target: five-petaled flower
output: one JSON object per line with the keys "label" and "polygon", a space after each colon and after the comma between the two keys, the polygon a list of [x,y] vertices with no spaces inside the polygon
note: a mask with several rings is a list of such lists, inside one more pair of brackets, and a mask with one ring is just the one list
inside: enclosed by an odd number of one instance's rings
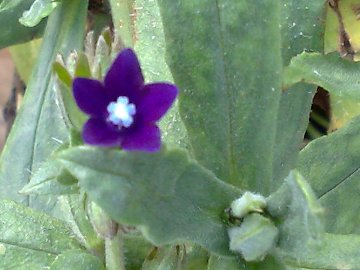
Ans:
{"label": "five-petaled flower", "polygon": [[156,123],[168,110],[176,98],[178,91],[175,85],[167,83],[158,83],[144,84],[144,80],[138,60],[134,52],[130,49],[124,49],[117,57],[108,71],[103,82],[97,80],[85,78],[75,78],[73,82],[73,91],[75,100],[80,109],[91,117],[85,124],[82,133],[84,142],[91,145],[111,147],[118,146],[127,151],[149,151],[151,152],[159,150],[161,146],[161,140],[160,131]]}

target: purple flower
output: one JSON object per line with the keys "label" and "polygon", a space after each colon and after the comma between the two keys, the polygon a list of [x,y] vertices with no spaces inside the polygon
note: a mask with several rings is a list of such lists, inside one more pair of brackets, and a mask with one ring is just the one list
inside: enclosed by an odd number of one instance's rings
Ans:
{"label": "purple flower", "polygon": [[89,120],[85,124],[83,130],[83,139],[85,143],[92,145],[110,147],[119,146],[128,151],[149,151],[151,152],[159,150],[161,146],[161,140],[160,131],[156,123],[168,110],[176,98],[178,90],[175,85],[167,83],[158,83],[144,84],[144,80],[138,60],[134,52],[130,49],[124,49],[117,57],[107,73],[103,82],[92,79],[82,78],[75,78],[73,82],[73,90],[75,99],[77,104],[82,111],[90,116]]}

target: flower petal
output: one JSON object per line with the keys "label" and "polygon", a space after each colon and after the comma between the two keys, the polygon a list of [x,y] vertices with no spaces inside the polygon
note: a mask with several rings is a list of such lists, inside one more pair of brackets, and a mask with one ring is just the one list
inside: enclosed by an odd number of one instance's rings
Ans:
{"label": "flower petal", "polygon": [[138,94],[144,82],[144,78],[143,77],[138,59],[133,50],[129,49],[124,49],[117,57],[111,66],[104,80],[105,86],[112,98],[115,99],[120,96],[124,96],[128,97],[133,102]]}
{"label": "flower petal", "polygon": [[106,93],[102,83],[96,80],[84,78],[75,78],[73,82],[73,92],[75,100],[80,109],[87,114],[94,116],[104,116],[108,113],[106,109],[110,100]]}
{"label": "flower petal", "polygon": [[105,120],[101,119],[94,118],[90,118],[85,124],[83,130],[83,134],[82,132],[84,142],[87,144],[99,146],[105,146],[109,147],[114,146],[120,146],[121,140],[121,136],[120,131],[108,124]]}
{"label": "flower petal", "polygon": [[140,125],[133,130],[123,135],[123,140],[121,145],[124,150],[131,151],[141,151],[154,152],[159,150],[161,146],[161,140],[160,129],[154,124],[149,124],[147,125]]}
{"label": "flower petal", "polygon": [[137,106],[137,112],[141,117],[142,121],[149,122],[154,122],[160,119],[167,111],[171,106],[175,99],[177,95],[178,91],[176,86],[172,84],[164,83],[154,83],[152,84],[148,84],[144,86],[143,91],[143,96],[139,100]]}

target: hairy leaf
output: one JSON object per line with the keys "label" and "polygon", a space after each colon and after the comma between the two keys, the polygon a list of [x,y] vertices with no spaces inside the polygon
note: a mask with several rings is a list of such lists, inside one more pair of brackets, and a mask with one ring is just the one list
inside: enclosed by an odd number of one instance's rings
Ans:
{"label": "hairy leaf", "polygon": [[[295,168],[299,150],[303,140],[304,134],[308,124],[308,120],[312,101],[316,86],[304,84],[299,84],[294,86],[288,91],[282,92],[277,123],[276,141],[274,147],[274,164],[273,179],[274,177],[273,191],[281,185],[291,169]],[[324,1],[320,0],[315,0],[311,1],[305,0],[284,0],[281,6],[281,33],[283,65],[287,66],[292,58],[304,50],[318,51],[322,51],[323,44],[322,39],[323,31]]]}
{"label": "hairy leaf", "polygon": [[332,53],[325,55],[317,53],[302,53],[293,59],[285,71],[284,84],[285,88],[295,83],[303,81],[321,86],[328,91],[340,97],[352,98],[357,100],[360,99],[360,82],[358,79],[360,72],[360,63],[357,63],[341,58],[338,53]]}
{"label": "hairy leaf", "polygon": [[212,171],[221,179],[237,186],[266,194],[271,190],[272,172],[272,153],[275,137],[275,125],[280,96],[281,73],[280,28],[279,30],[280,6],[279,1],[263,1],[259,2],[231,0],[206,0],[202,1],[182,0],[158,0],[162,16],[166,40],[168,62],[175,81],[181,89],[180,98],[180,113],[187,129],[193,154],[199,162]]}
{"label": "hairy leaf", "polygon": [[85,25],[85,17],[87,13],[87,1],[79,0],[63,0],[61,5],[50,16],[39,59],[28,86],[23,104],[19,112],[4,149],[2,153],[0,175],[0,184],[2,187],[0,191],[0,198],[9,198],[26,204],[30,206],[49,211],[54,207],[55,201],[48,201],[48,198],[41,198],[33,196],[22,196],[17,193],[24,185],[28,183],[31,176],[58,146],[63,141],[67,139],[68,133],[56,102],[56,94],[53,89],[54,81],[51,77],[51,66],[59,49],[66,56],[72,50],[81,47]]}
{"label": "hairy leaf", "polygon": [[138,225],[145,236],[156,245],[170,244],[181,241],[189,241],[197,243],[209,250],[216,253],[229,256],[227,231],[222,219],[225,210],[233,199],[240,195],[239,190],[226,184],[219,180],[210,172],[189,158],[183,150],[163,150],[157,154],[137,153],[125,153],[118,150],[106,150],[87,147],[75,147],[60,154],[60,160],[67,169],[78,178],[81,188],[88,193],[89,197],[101,207],[115,220],[121,223],[131,225]]}
{"label": "hairy leaf", "polygon": [[49,270],[61,270],[65,269],[78,270],[105,270],[105,268],[103,264],[98,257],[95,256],[85,252],[76,250],[77,251],[68,251],[58,256],[50,267]]}
{"label": "hairy leaf", "polygon": [[35,211],[10,201],[0,201],[0,269],[24,269],[37,270],[49,266],[55,259],[58,254],[68,250],[81,249],[81,247],[72,234],[64,222]]}
{"label": "hairy leaf", "polygon": [[358,212],[360,205],[358,198],[360,188],[358,184],[360,180],[360,136],[360,118],[357,117],[341,129],[327,136],[318,139],[310,143],[305,149],[301,151],[298,163],[297,168],[309,181],[325,209],[324,222],[325,220],[325,227],[328,232],[344,234],[355,233],[360,233],[359,225],[360,219]]}

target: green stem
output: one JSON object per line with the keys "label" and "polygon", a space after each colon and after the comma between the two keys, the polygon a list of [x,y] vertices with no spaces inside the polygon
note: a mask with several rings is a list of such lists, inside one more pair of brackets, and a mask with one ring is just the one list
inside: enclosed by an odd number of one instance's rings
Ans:
{"label": "green stem", "polygon": [[118,229],[116,236],[112,238],[105,238],[106,263],[106,269],[109,270],[125,270],[125,262],[124,249],[123,236],[121,230],[122,229]]}

